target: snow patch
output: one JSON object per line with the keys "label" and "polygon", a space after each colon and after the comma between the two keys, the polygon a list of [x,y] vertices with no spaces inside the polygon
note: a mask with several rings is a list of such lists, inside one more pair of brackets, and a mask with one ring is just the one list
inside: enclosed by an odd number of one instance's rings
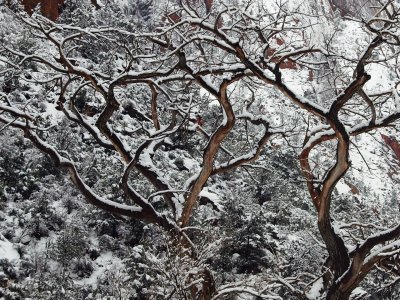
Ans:
{"label": "snow patch", "polygon": [[367,292],[362,289],[363,288],[358,287],[354,289],[350,296],[350,300],[357,299],[362,299],[360,298],[367,295]]}
{"label": "snow patch", "polygon": [[317,300],[321,296],[321,292],[323,289],[323,278],[321,278],[314,282],[314,283],[311,287],[311,288],[307,294],[306,292],[306,296],[311,300]]}
{"label": "snow patch", "polygon": [[351,191],[350,187],[341,180],[337,183],[336,188],[339,194],[346,194],[350,192]]}
{"label": "snow patch", "polygon": [[19,259],[20,257],[17,251],[18,250],[15,250],[12,243],[10,242],[0,233],[0,259],[4,259],[5,258],[9,260]]}

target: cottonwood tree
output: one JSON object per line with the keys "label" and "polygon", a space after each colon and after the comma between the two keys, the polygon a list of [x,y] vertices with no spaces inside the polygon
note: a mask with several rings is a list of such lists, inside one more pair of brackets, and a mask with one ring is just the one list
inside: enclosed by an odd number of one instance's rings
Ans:
{"label": "cottonwood tree", "polygon": [[[115,21],[117,14],[106,9],[98,12],[102,19],[93,19],[83,14],[85,26],[53,22],[38,15],[28,17],[21,13],[4,12],[21,31],[30,33],[22,40],[8,42],[3,32],[1,53],[3,88],[0,111],[1,130],[11,127],[20,129],[33,145],[51,157],[58,166],[67,170],[71,180],[88,202],[101,209],[124,218],[131,218],[157,225],[174,238],[180,250],[175,255],[197,260],[196,233],[191,232],[191,219],[200,199],[217,206],[213,194],[204,188],[211,178],[242,168],[249,170],[260,166],[268,157],[264,147],[272,140],[298,149],[299,163],[317,214],[316,219],[328,256],[320,277],[308,283],[301,275],[284,279],[277,275],[268,277],[261,290],[234,284],[216,288],[211,271],[203,265],[186,273],[180,287],[172,289],[169,297],[185,297],[189,299],[218,299],[232,293],[246,293],[268,299],[279,299],[277,289],[284,288],[298,298],[348,299],[364,278],[376,267],[384,268],[395,282],[399,275],[398,263],[400,226],[397,222],[386,228],[362,223],[340,224],[334,221],[331,211],[334,189],[350,168],[351,143],[354,137],[377,129],[395,126],[400,116],[400,102],[397,89],[399,74],[396,68],[399,50],[399,7],[396,1],[388,1],[373,8],[374,14],[367,19],[348,20],[363,33],[363,39],[354,40],[345,50],[339,42],[333,20],[325,19],[333,25],[317,38],[313,34],[322,28],[319,23],[323,17],[314,12],[282,3],[266,4],[256,1],[233,6],[215,3],[211,12],[202,1],[182,1],[165,5],[153,31],[137,30],[132,25]],[[82,174],[82,159],[95,158],[97,153],[70,153],[51,137],[66,129],[62,117],[74,128],[82,152],[88,144],[94,145],[98,152],[112,157],[115,164],[113,194],[92,186]],[[380,90],[368,83],[376,81],[373,69],[378,64],[393,75],[388,89]],[[370,235],[349,239],[346,233],[355,229],[370,228]],[[211,122],[203,117],[211,110],[215,114]]]}

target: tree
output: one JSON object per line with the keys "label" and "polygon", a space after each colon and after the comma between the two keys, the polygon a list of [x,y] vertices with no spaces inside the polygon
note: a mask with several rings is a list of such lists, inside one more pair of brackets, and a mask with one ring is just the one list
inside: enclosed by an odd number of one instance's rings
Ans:
{"label": "tree", "polygon": [[[170,235],[180,250],[177,255],[197,259],[196,235],[192,230],[192,219],[200,200],[218,207],[217,199],[206,185],[214,179],[241,168],[245,170],[260,168],[268,158],[267,144],[276,147],[287,145],[298,151],[302,174],[317,215],[318,228],[328,254],[321,277],[313,283],[309,294],[301,291],[303,282],[298,279],[269,279],[263,291],[237,286],[215,287],[211,272],[204,265],[187,277],[185,297],[192,299],[216,299],[228,293],[245,292],[268,299],[279,288],[286,287],[297,297],[314,297],[316,292],[327,299],[348,299],[366,276],[378,265],[397,276],[396,256],[399,252],[400,223],[395,222],[386,228],[361,223],[339,224],[333,220],[331,209],[335,187],[349,170],[354,137],[383,128],[396,127],[400,114],[400,103],[398,92],[399,74],[396,68],[399,46],[399,7],[396,1],[388,1],[374,10],[368,19],[352,19],[348,21],[361,36],[344,48],[340,43],[339,28],[334,19],[324,19],[330,26],[321,25],[319,12],[312,9],[279,3],[264,5],[262,1],[249,2],[239,6],[215,4],[212,11],[199,1],[181,1],[177,4],[166,3],[155,30],[147,33],[118,18],[117,7],[110,5],[91,15],[82,10],[74,17],[83,16],[74,24],[55,23],[35,14],[31,17],[3,10],[4,14],[23,32],[31,32],[30,38],[8,41],[7,28],[2,29],[1,75],[3,79],[0,121],[7,127],[18,128],[40,150],[50,156],[58,166],[68,171],[71,181],[90,204],[123,218],[131,218],[157,225]],[[109,186],[92,186],[85,170],[85,160],[108,160],[116,166],[101,175],[111,177]],[[352,241],[341,232],[355,228],[374,228],[367,238],[363,235]],[[70,148],[54,137],[60,132],[67,131],[64,121],[68,121],[72,135]],[[389,75],[387,88],[378,88],[377,65]]]}

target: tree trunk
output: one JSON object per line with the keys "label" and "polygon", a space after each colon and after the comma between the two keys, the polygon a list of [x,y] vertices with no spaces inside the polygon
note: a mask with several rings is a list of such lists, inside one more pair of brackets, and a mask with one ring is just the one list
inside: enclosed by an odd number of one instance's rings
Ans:
{"label": "tree trunk", "polygon": [[343,241],[336,233],[330,222],[329,217],[323,218],[318,221],[319,230],[326,245],[329,256],[332,262],[333,279],[335,280],[343,274],[348,268],[350,264],[350,259],[347,250]]}
{"label": "tree trunk", "polygon": [[337,285],[333,285],[329,290],[326,297],[326,300],[348,300],[350,296],[351,292],[347,291],[348,292],[341,292],[338,286]]}

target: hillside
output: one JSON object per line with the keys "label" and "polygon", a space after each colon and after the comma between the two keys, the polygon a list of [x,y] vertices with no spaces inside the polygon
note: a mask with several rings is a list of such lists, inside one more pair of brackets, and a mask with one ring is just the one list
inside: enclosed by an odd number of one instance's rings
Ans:
{"label": "hillside", "polygon": [[0,299],[233,299],[327,299],[331,300],[396,299],[400,296],[400,200],[400,104],[399,91],[400,7],[396,0],[385,3],[352,1],[290,1],[286,3],[258,1],[127,1],[60,1],[59,17],[46,18],[49,7],[33,10],[9,1],[0,10]]}

